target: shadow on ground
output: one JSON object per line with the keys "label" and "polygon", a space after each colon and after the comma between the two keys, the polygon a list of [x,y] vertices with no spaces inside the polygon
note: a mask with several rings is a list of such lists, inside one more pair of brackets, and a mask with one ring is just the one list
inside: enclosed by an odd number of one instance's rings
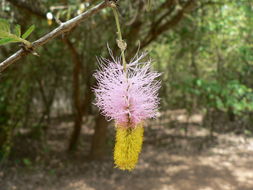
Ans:
{"label": "shadow on ground", "polygon": [[[108,143],[108,154],[105,160],[101,162],[94,162],[88,161],[87,157],[89,144],[92,132],[92,128],[83,131],[81,139],[81,144],[76,154],[68,155],[65,152],[66,144],[69,136],[71,123],[64,123],[50,128],[50,134],[47,140],[47,144],[50,148],[49,152],[33,152],[34,145],[29,146],[29,142],[21,143],[15,155],[19,157],[29,159],[31,164],[22,164],[22,159],[16,162],[15,156],[10,164],[5,168],[0,171],[0,189],[3,190],[133,190],[238,190],[253,190],[253,139],[229,134],[217,134],[215,138],[210,138],[207,132],[199,129],[199,125],[193,122],[188,124],[189,132],[187,135],[180,130],[186,125],[177,120],[177,127],[165,127],[158,124],[160,123],[153,124],[145,130],[145,137],[143,149],[139,162],[135,170],[131,172],[123,171],[114,168],[112,157],[113,143]],[[110,133],[112,133],[112,127]]]}

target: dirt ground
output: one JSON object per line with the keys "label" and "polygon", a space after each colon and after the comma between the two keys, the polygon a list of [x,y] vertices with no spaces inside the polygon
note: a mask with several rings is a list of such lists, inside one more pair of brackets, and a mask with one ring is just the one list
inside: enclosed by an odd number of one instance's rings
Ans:
{"label": "dirt ground", "polygon": [[[26,147],[22,147],[17,152],[21,151],[23,155],[17,153],[16,157],[23,157],[23,160],[13,160],[0,170],[0,190],[253,190],[253,138],[230,134],[215,134],[215,138],[211,141],[207,136],[206,130],[198,128],[202,120],[201,115],[194,115],[189,119],[181,111],[174,113],[170,118],[174,123],[174,127],[167,127],[165,122],[155,121],[147,126],[145,133],[145,138],[143,148],[138,165],[135,170],[131,172],[121,171],[114,168],[112,159],[113,135],[113,129],[111,126],[110,135],[108,142],[108,153],[105,160],[97,162],[88,161],[86,157],[89,151],[91,136],[93,132],[91,127],[84,127],[79,148],[75,154],[71,155],[67,155],[65,151],[71,126],[71,123],[62,123],[51,127],[46,141],[49,148],[43,149],[44,153],[43,156],[35,151],[33,141],[26,143]],[[180,128],[186,124],[186,120],[191,123],[188,126],[189,131],[186,137]]]}

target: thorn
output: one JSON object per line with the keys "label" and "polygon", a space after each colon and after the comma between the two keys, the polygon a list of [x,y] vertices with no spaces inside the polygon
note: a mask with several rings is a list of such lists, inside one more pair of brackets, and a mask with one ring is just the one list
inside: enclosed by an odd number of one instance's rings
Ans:
{"label": "thorn", "polygon": [[32,54],[39,57],[40,56],[37,52],[33,51]]}
{"label": "thorn", "polygon": [[37,56],[41,56],[36,52],[35,52],[33,47],[28,47],[23,43],[19,45],[24,51],[31,53],[31,54]]}

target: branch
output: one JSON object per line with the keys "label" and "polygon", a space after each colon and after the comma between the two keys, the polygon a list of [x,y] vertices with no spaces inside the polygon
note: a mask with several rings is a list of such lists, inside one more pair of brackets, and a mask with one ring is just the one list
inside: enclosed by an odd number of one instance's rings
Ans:
{"label": "branch", "polygon": [[[189,0],[183,7],[176,12],[176,15],[175,15],[162,25],[160,26],[153,26],[150,30],[146,37],[144,39],[142,43],[141,44],[141,48],[143,48],[150,44],[153,41],[159,36],[166,31],[177,25],[184,17],[187,10],[195,1],[196,0]],[[155,23],[159,25],[161,21]]]}
{"label": "branch", "polygon": [[32,51],[28,51],[24,49],[21,49],[8,58],[2,62],[0,64],[0,72],[4,71],[6,68],[23,57],[24,57],[39,47],[42,46],[51,40],[71,30],[76,26],[89,17],[95,14],[105,8],[109,6],[110,6],[110,2],[106,0],[105,1],[95,6],[89,10],[70,20],[61,24],[61,25],[49,33],[37,40],[33,42],[31,48],[30,48]]}
{"label": "branch", "polygon": [[209,5],[213,6],[214,5],[218,5],[222,6],[226,4],[228,2],[220,2],[208,1],[204,3],[200,3],[202,4],[200,6],[196,8],[196,10],[201,9],[206,6]]}
{"label": "branch", "polygon": [[36,9],[32,6],[31,6],[24,2],[19,0],[6,0],[15,6],[19,8],[23,9],[41,18],[46,18],[46,15],[42,12]]}

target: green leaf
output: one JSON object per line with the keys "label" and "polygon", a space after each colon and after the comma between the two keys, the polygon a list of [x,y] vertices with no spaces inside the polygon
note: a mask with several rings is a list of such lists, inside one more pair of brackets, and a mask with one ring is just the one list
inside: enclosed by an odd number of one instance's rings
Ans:
{"label": "green leaf", "polygon": [[22,38],[25,39],[34,31],[35,27],[33,24],[32,26],[30,26],[28,30],[22,35]]}
{"label": "green leaf", "polygon": [[21,37],[21,29],[20,25],[16,25],[14,30],[14,34],[18,37]]}
{"label": "green leaf", "polygon": [[0,38],[9,38],[10,37],[10,33],[6,32],[7,31],[0,30]]}
{"label": "green leaf", "polygon": [[7,20],[3,19],[0,19],[0,31],[4,31],[8,33],[10,33],[10,25]]}
{"label": "green leaf", "polygon": [[9,44],[7,43],[17,42],[15,39],[11,38],[3,38],[5,39],[0,39],[0,45]]}
{"label": "green leaf", "polygon": [[197,80],[196,82],[197,86],[201,86],[202,84],[202,80],[198,79]]}
{"label": "green leaf", "polygon": [[29,159],[25,158],[24,157],[23,162],[26,166],[31,166],[32,164],[32,163]]}

